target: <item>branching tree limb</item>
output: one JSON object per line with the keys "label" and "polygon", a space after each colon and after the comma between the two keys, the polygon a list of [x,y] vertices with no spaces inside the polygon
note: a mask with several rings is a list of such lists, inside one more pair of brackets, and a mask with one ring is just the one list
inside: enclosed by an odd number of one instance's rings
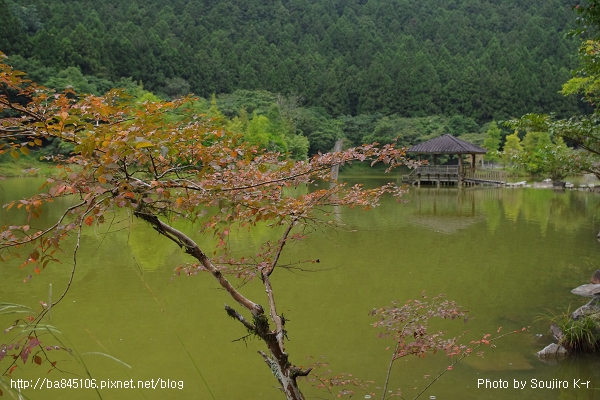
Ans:
{"label": "branching tree limb", "polygon": [[[329,188],[290,195],[286,189],[308,185],[316,180],[331,181],[331,166],[359,162],[384,162],[389,168],[410,163],[406,158],[404,149],[370,144],[331,154],[317,154],[309,160],[292,162],[285,155],[260,150],[245,143],[241,136],[228,132],[209,117],[196,115],[190,105],[195,99],[188,97],[167,102],[145,102],[142,106],[116,89],[103,96],[78,96],[72,92],[57,93],[32,83],[5,63],[0,52],[0,86],[5,91],[0,96],[0,112],[10,109],[11,116],[3,119],[0,131],[0,153],[8,152],[15,158],[36,150],[48,140],[58,140],[75,145],[74,153],[60,162],[64,165],[59,176],[47,180],[38,194],[6,205],[7,209],[25,210],[30,220],[38,218],[46,205],[58,198],[73,196],[82,200],[68,208],[52,227],[30,234],[30,225],[8,226],[0,228],[0,249],[7,251],[29,245],[23,266],[32,265],[38,273],[57,260],[53,253],[63,249],[65,237],[77,236],[73,260],[76,267],[82,229],[105,223],[105,214],[126,209],[178,246],[198,263],[197,269],[209,272],[236,303],[243,307],[239,312],[226,305],[226,312],[262,341],[266,349],[261,354],[289,400],[304,399],[296,379],[309,373],[291,363],[285,349],[285,320],[278,312],[271,276],[276,271],[287,242],[301,239],[308,226],[316,226],[331,218],[332,210],[344,206],[369,209],[377,206],[381,197],[387,194],[400,196],[404,191],[392,183],[373,189],[339,184]],[[283,231],[278,243],[265,242],[263,252],[253,264],[229,256],[228,236],[233,229],[253,228],[258,223]],[[241,268],[250,276],[259,277],[265,289],[268,312],[256,301],[249,299],[225,277],[225,269],[206,255],[214,251]],[[198,234],[218,238],[216,249],[202,249],[191,235],[175,228],[172,221],[177,219],[188,221],[200,227]],[[14,101],[14,94],[29,101],[25,106]]]}

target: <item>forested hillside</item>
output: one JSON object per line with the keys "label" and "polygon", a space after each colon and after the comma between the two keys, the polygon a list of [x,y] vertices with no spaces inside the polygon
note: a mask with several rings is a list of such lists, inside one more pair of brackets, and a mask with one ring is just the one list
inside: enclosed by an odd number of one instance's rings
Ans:
{"label": "forested hillside", "polygon": [[69,75],[68,67],[78,67],[84,75],[89,75],[90,90],[101,91],[125,78],[143,82],[144,88],[163,96],[176,96],[192,92],[202,97],[239,90],[262,90],[301,98],[304,107],[320,107],[333,117],[380,114],[401,117],[421,117],[431,115],[462,115],[481,123],[531,112],[556,112],[561,115],[578,111],[576,99],[563,97],[558,91],[575,65],[576,43],[564,34],[575,25],[571,2],[553,0],[164,0],[0,0],[0,49],[10,56],[13,63],[43,83],[52,79],[60,87],[60,73]]}

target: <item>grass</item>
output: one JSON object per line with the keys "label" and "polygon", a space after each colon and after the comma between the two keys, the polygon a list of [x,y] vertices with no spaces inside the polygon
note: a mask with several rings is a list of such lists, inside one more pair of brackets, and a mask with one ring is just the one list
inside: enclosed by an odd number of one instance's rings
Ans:
{"label": "grass", "polygon": [[600,348],[600,326],[597,314],[584,315],[576,320],[571,318],[572,313],[569,306],[569,309],[561,314],[543,315],[535,320],[557,324],[556,325],[560,328],[564,335],[558,344],[566,348],[570,351],[577,352],[592,353]]}
{"label": "grass", "polygon": [[0,176],[7,177],[37,177],[35,176],[48,177],[56,175],[60,172],[59,171],[54,163],[39,160],[37,156],[35,155],[26,156],[22,155],[17,159],[15,159],[8,154],[0,155]]}
{"label": "grass", "polygon": [[563,342],[570,348],[576,351],[589,352],[594,352],[597,350],[600,338],[600,331],[596,321],[592,315],[588,315],[580,318],[577,320],[571,320],[563,326],[561,328],[564,334]]}

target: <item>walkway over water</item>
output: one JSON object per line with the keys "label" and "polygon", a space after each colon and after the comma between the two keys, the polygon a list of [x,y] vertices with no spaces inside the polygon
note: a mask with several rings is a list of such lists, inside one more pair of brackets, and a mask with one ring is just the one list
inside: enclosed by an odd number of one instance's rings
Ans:
{"label": "walkway over water", "polygon": [[419,166],[410,173],[402,177],[403,182],[419,186],[422,184],[437,184],[438,187],[442,185],[483,185],[495,185],[502,186],[506,184],[506,172],[502,171],[486,170],[481,170],[473,169],[467,166],[462,168],[457,165],[427,165],[423,166]]}

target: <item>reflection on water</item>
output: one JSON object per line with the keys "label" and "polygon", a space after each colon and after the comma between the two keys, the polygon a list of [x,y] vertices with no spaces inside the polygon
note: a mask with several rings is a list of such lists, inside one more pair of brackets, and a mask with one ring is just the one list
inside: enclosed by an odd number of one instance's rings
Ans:
{"label": "reflection on water", "polygon": [[589,201],[590,196],[577,191],[556,191],[549,189],[534,189],[520,190],[496,188],[458,190],[452,189],[433,189],[413,190],[419,194],[413,198],[417,209],[408,219],[415,223],[443,233],[451,233],[475,223],[485,221],[490,232],[494,231],[501,219],[507,219],[514,222],[521,218],[528,222],[539,225],[540,232],[543,236],[550,225],[555,229],[563,229],[567,231],[573,231],[593,219],[598,207],[597,201]]}
{"label": "reflection on water", "polygon": [[[600,368],[595,357],[582,357],[548,366],[533,355],[551,341],[546,326],[533,324],[534,318],[549,311],[560,312],[584,302],[569,290],[587,281],[600,262],[600,245],[596,240],[600,196],[581,192],[528,189],[420,189],[412,189],[400,204],[388,198],[374,211],[343,210],[338,219],[356,232],[341,230],[322,231],[287,249],[283,263],[319,257],[321,272],[279,271],[272,277],[279,307],[288,319],[289,351],[292,362],[303,365],[305,356],[326,356],[334,371],[347,372],[381,384],[387,368],[389,342],[377,338],[367,311],[393,301],[417,298],[423,289],[432,294],[444,293],[472,312],[470,323],[457,322],[439,326],[454,335],[469,329],[466,340],[479,338],[482,333],[513,330],[532,325],[529,333],[510,336],[497,343],[498,348],[486,349],[485,358],[471,357],[457,365],[426,393],[441,399],[568,399],[593,398],[593,391],[568,389],[542,390],[511,388],[514,380],[599,380]],[[221,305],[232,302],[208,275],[172,278],[173,267],[189,260],[181,250],[142,223],[117,215],[114,234],[104,236],[100,230],[88,229],[73,288],[63,303],[52,312],[52,323],[63,333],[60,339],[81,354],[91,374],[97,379],[168,379],[185,382],[184,389],[166,392],[113,390],[101,394],[106,399],[193,399],[282,398],[268,369],[256,351],[263,347],[257,342],[231,342],[245,335],[243,328],[226,317]],[[50,282],[54,293],[61,293],[71,268],[67,256],[62,265],[53,265],[25,285],[21,282],[28,273],[11,264],[0,265],[0,300],[21,303],[37,309],[41,300],[46,300]],[[407,397],[428,382],[423,376],[445,370],[449,360],[438,355],[421,360],[408,358],[397,361],[392,374],[392,387],[403,387]],[[240,254],[254,253],[264,239],[276,237],[273,229],[261,225],[249,234],[244,230],[232,235],[231,243]],[[21,197],[40,185],[33,180],[4,181],[1,202]],[[75,389],[26,394],[33,399],[94,399],[95,393]],[[45,375],[49,368],[29,364],[14,374],[30,380]],[[478,379],[507,380],[511,387],[505,390],[477,388]],[[64,354],[56,354],[63,369],[85,377],[85,371]],[[264,304],[264,289],[252,281],[240,290]],[[306,383],[303,387],[309,397],[328,397]],[[0,315],[1,328],[11,325],[15,315]],[[122,360],[132,368],[101,356],[100,352]],[[367,187],[383,183],[379,178],[364,181]],[[208,249],[213,238],[196,237]],[[49,375],[56,379],[64,376],[54,371]],[[194,227],[182,226],[186,231],[195,232]],[[55,218],[59,210],[48,210]],[[55,341],[46,335],[42,340]]]}
{"label": "reflection on water", "polygon": [[[419,195],[413,199],[416,206],[416,210],[408,219],[411,224],[419,225],[441,233],[452,234],[459,230],[464,229],[474,224],[485,220],[485,216],[479,212],[476,212],[475,202],[479,201],[472,195],[465,196],[463,191],[448,189],[435,189],[429,190],[419,191]],[[469,194],[474,193],[472,190]]]}

